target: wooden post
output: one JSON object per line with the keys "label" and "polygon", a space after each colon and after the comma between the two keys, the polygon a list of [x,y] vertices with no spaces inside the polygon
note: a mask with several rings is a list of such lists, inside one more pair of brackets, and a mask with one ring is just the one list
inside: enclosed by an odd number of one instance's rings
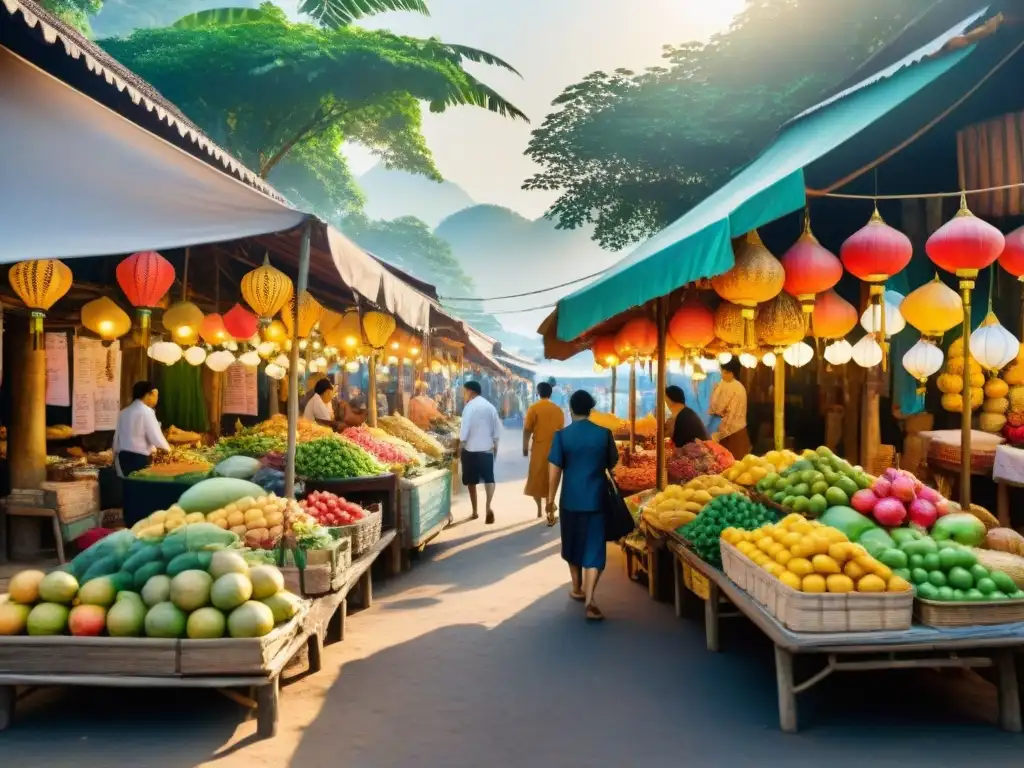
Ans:
{"label": "wooden post", "polygon": [[658,373],[656,383],[656,453],[657,481],[656,486],[658,490],[664,490],[667,483],[667,470],[665,462],[665,391],[667,384],[666,340],[667,332],[667,318],[668,296],[658,298],[657,309],[658,343],[657,348],[657,359]]}
{"label": "wooden post", "polygon": [[861,438],[861,454],[859,463],[870,473],[876,457],[881,441],[880,418],[880,403],[882,382],[881,378],[883,374],[880,367],[876,366],[865,371],[865,381],[863,389],[863,400]]}
{"label": "wooden post", "polygon": [[629,427],[629,451],[631,457],[635,447],[636,398],[636,362],[635,358],[630,364],[629,394],[628,405]]}
{"label": "wooden post", "polygon": [[368,359],[368,417],[367,421],[369,427],[377,427],[377,419],[378,415],[377,402],[377,354],[375,349],[371,353]]}
{"label": "wooden post", "polygon": [[[46,429],[45,392],[46,358],[44,349],[34,349],[27,325],[12,323],[6,334],[14,348],[16,364],[10,365],[6,372],[12,387],[12,408],[8,450],[11,488],[36,489],[46,478]],[[40,546],[41,518],[21,517],[9,517],[10,548],[15,559],[38,556]]]}
{"label": "wooden post", "polygon": [[457,406],[458,414],[461,415],[465,405],[465,389],[464,391],[465,379],[464,350],[460,349],[459,352],[459,376],[460,380],[457,390],[458,405]]}
{"label": "wooden post", "polygon": [[616,406],[617,372],[618,363],[617,363],[611,367],[611,412],[613,416],[615,414]]}
{"label": "wooden post", "polygon": [[394,409],[397,413],[404,415],[404,364],[399,356],[395,367],[397,368],[396,379],[396,401]]}
{"label": "wooden post", "polygon": [[777,452],[785,449],[785,362],[780,349],[775,351],[776,359],[774,370],[774,392],[773,411],[774,447]]}
{"label": "wooden post", "polygon": [[962,338],[965,352],[962,380],[961,452],[960,497],[960,505],[965,510],[969,509],[971,501],[971,437],[972,413],[970,401],[970,356],[969,345],[971,333],[971,300],[975,281],[966,276],[961,276],[960,289],[963,306]]}
{"label": "wooden post", "polygon": [[[298,333],[298,301],[294,303],[296,313],[293,319],[292,343],[290,353],[288,397],[288,429],[285,474],[285,499],[294,499],[295,483],[295,462],[297,443],[297,424],[299,416],[298,375],[299,342]],[[296,296],[300,296],[307,290],[310,254],[311,223],[308,219],[304,226],[301,237]],[[277,684],[275,679],[272,699],[275,710],[273,716],[274,726],[276,730],[276,714]]]}

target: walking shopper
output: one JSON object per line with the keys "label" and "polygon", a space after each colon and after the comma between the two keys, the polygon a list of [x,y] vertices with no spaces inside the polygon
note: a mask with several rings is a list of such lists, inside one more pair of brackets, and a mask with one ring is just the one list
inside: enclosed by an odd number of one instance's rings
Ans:
{"label": "walking shopper", "polygon": [[[548,457],[553,438],[557,432],[563,428],[563,414],[561,409],[551,401],[552,387],[548,382],[542,382],[536,387],[540,400],[531,405],[526,414],[523,436],[523,455],[530,457],[529,470],[524,493],[535,500],[538,518],[542,517],[542,505],[548,494],[549,472]],[[547,517],[548,527],[555,525],[555,517],[550,512]]]}
{"label": "walking shopper", "polygon": [[554,435],[549,456],[550,474],[547,498],[547,513],[552,517],[557,510],[554,499],[560,483],[562,557],[568,563],[572,582],[570,598],[584,602],[586,619],[601,621],[604,617],[594,600],[594,596],[600,576],[606,564],[605,503],[607,487],[605,473],[614,467],[619,458],[611,431],[590,422],[589,416],[595,405],[593,397],[586,391],[578,390],[570,398],[573,423]]}
{"label": "walking shopper", "polygon": [[740,367],[738,359],[734,357],[721,368],[722,380],[715,388],[711,396],[710,407],[710,414],[721,417],[721,423],[717,432],[715,439],[735,457],[739,459],[749,454],[752,448],[747,428],[747,394],[743,385],[736,377]]}
{"label": "walking shopper", "polygon": [[460,435],[456,450],[461,456],[463,484],[467,487],[472,509],[471,519],[478,519],[478,507],[477,484],[484,483],[486,496],[486,524],[494,524],[492,501],[495,489],[494,463],[500,441],[501,424],[495,407],[482,396],[480,382],[468,381],[464,384],[465,404],[462,416]]}
{"label": "walking shopper", "polygon": [[666,390],[666,400],[674,421],[672,432],[672,440],[675,448],[681,448],[695,440],[708,440],[708,435],[705,425],[696,412],[686,406],[686,399],[683,390],[678,386],[668,386]]}

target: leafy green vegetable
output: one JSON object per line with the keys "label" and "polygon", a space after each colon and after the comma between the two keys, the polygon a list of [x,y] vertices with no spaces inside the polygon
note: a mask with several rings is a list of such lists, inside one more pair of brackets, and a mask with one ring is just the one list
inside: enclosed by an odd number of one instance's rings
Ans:
{"label": "leafy green vegetable", "polygon": [[311,441],[297,447],[295,465],[297,475],[312,479],[350,478],[379,475],[387,471],[365,451],[354,443],[338,438],[329,437]]}

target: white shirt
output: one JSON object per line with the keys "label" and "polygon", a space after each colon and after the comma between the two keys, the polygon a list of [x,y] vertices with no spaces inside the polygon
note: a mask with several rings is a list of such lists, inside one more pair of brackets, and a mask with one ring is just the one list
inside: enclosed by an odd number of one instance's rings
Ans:
{"label": "white shirt", "polygon": [[146,456],[150,455],[154,448],[160,448],[169,452],[170,447],[162,432],[154,410],[140,400],[135,400],[131,405],[121,411],[118,417],[112,448],[115,455],[121,450]]}
{"label": "white shirt", "polygon": [[461,448],[470,452],[489,452],[494,450],[500,436],[501,426],[497,411],[493,405],[481,396],[477,396],[465,405],[462,416],[460,435]]}
{"label": "white shirt", "polygon": [[718,435],[723,438],[733,435],[746,427],[747,405],[747,393],[742,384],[737,380],[723,381],[717,385],[712,395],[710,405],[710,411],[714,414],[721,416],[721,424],[718,430]]}
{"label": "white shirt", "polygon": [[334,413],[332,405],[324,402],[320,396],[314,394],[307,403],[303,413],[303,418],[310,421],[334,421]]}

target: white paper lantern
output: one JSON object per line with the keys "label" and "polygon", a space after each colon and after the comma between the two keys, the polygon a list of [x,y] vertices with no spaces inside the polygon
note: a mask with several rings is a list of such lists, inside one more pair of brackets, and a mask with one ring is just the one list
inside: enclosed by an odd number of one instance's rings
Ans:
{"label": "white paper lantern", "polygon": [[308,366],[308,371],[311,373],[316,373],[320,371],[319,367],[315,361],[311,361]]}
{"label": "white paper lantern", "polygon": [[250,350],[239,356],[238,360],[245,366],[251,368],[256,367],[261,363],[261,358],[256,350]]}
{"label": "white paper lantern", "polygon": [[739,361],[742,366],[749,369],[755,368],[757,364],[757,358],[753,354],[747,353],[742,353],[739,357]]}
{"label": "white paper lantern", "polygon": [[774,369],[777,359],[775,353],[771,352],[767,352],[762,356],[761,361],[765,366]]}
{"label": "white paper lantern", "polygon": [[832,365],[842,365],[847,363],[852,359],[853,351],[853,346],[843,338],[830,344],[824,350],[823,355],[826,361]]}
{"label": "white paper lantern", "polygon": [[720,364],[724,365],[731,361],[733,357],[732,352],[725,351],[718,354],[717,359]]}
{"label": "white paper lantern", "polygon": [[237,342],[233,340],[228,340],[222,345],[224,350],[230,351],[231,353],[237,352],[238,348]]}
{"label": "white paper lantern", "polygon": [[874,367],[880,364],[883,358],[883,350],[875,337],[869,334],[865,336],[852,347],[852,358],[857,365],[866,368]]}
{"label": "white paper lantern", "polygon": [[806,343],[801,341],[786,348],[782,355],[788,364],[798,368],[802,367],[810,362],[814,356],[814,351],[812,347]]}
{"label": "white paper lantern", "polygon": [[256,347],[257,354],[262,358],[267,359],[277,351],[277,345],[273,342],[260,342]]}
{"label": "white paper lantern", "polygon": [[161,341],[155,343],[150,346],[148,353],[151,358],[168,366],[173,365],[181,359],[183,354],[182,348],[178,345],[172,342]]}
{"label": "white paper lantern", "polygon": [[183,354],[184,359],[191,365],[196,366],[201,365],[206,359],[207,353],[203,347],[193,346],[185,350]]}
{"label": "white paper lantern", "polygon": [[346,370],[350,373],[357,373],[360,369],[360,363],[357,361],[351,361],[345,364]]}
{"label": "white paper lantern", "polygon": [[713,359],[701,359],[699,362],[700,367],[704,373],[716,372],[721,369],[721,365],[717,359],[711,358]]}
{"label": "white paper lantern", "polygon": [[944,359],[944,354],[935,344],[921,339],[903,356],[903,365],[907,372],[923,385],[929,377],[933,375],[941,369]]}
{"label": "white paper lantern", "polygon": [[971,356],[984,368],[992,371],[996,371],[1001,369],[1017,357],[1020,347],[1017,338],[997,321],[994,315],[990,313],[982,325],[971,334],[969,346]]}
{"label": "white paper lantern", "polygon": [[222,372],[227,370],[235,361],[235,357],[230,351],[224,350],[218,350],[207,356],[206,361],[206,365],[212,370],[216,372]]}
{"label": "white paper lantern", "polygon": [[273,360],[274,364],[286,370],[287,370],[290,365],[290,360],[288,356],[284,354],[280,354]]}
{"label": "white paper lantern", "polygon": [[[906,322],[899,309],[904,297],[896,291],[885,291],[884,297],[885,315],[885,330],[887,338],[905,329]],[[880,332],[881,307],[872,304],[862,314],[860,323],[863,329],[869,333],[876,333]]]}
{"label": "white paper lantern", "polygon": [[284,378],[286,374],[286,370],[280,366],[273,363],[271,363],[266,366],[265,371],[266,375],[271,378],[276,380],[280,380]]}
{"label": "white paper lantern", "polygon": [[327,359],[323,356],[319,356],[315,361],[318,367],[322,370],[326,370],[328,363]]}

